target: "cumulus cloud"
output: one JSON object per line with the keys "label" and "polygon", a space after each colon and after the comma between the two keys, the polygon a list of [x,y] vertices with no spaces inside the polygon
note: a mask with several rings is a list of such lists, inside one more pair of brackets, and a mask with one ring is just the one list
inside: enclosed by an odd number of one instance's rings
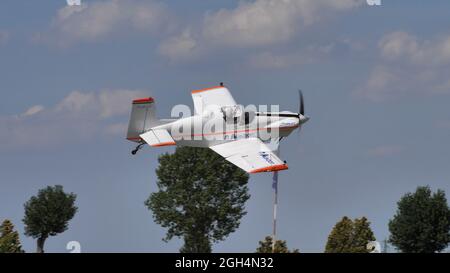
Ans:
{"label": "cumulus cloud", "polygon": [[36,34],[35,41],[41,42],[52,43],[65,46],[80,42],[90,42],[99,40],[112,35],[125,32],[129,32],[130,30],[154,33],[163,28],[168,21],[168,11],[164,4],[154,1],[132,0],[111,0],[107,1],[95,1],[84,3],[80,6],[66,6],[58,11],[52,22],[50,29],[46,32]]}
{"label": "cumulus cloud", "polygon": [[421,39],[409,33],[400,31],[387,34],[381,38],[378,46],[380,57],[380,61],[371,72],[365,84],[354,92],[359,96],[374,101],[381,101],[398,98],[410,94],[437,94],[450,93],[450,81],[447,79],[450,74],[450,36],[445,36],[437,37],[431,40]]}
{"label": "cumulus cloud", "polygon": [[55,108],[56,112],[73,113],[77,114],[90,112],[98,108],[98,103],[96,103],[96,94],[92,93],[83,93],[78,91],[74,91],[67,96],[60,102],[59,102]]}
{"label": "cumulus cloud", "polygon": [[109,135],[122,136],[126,135],[126,123],[118,120],[126,117],[129,113],[132,100],[141,97],[148,96],[148,92],[137,90],[106,90],[98,93],[94,92],[87,92],[73,91],[52,107],[45,108],[43,105],[36,105],[31,107],[21,114],[12,116],[0,116],[0,149],[14,149],[20,147],[46,147],[56,145],[62,143],[68,143],[83,140],[88,140],[94,137],[105,137]]}
{"label": "cumulus cloud", "polygon": [[28,109],[22,114],[21,115],[22,117],[26,117],[34,115],[44,110],[45,108],[44,106],[40,105],[37,105],[33,106]]}
{"label": "cumulus cloud", "polygon": [[130,108],[130,102],[138,97],[145,97],[146,92],[142,91],[128,90],[112,90],[114,91],[102,92],[98,95],[98,102],[100,109],[99,116],[102,118],[110,118],[116,116],[122,115],[129,114]]}
{"label": "cumulus cloud", "polygon": [[377,65],[371,72],[366,82],[363,87],[358,89],[355,93],[357,96],[376,102],[381,102],[392,98],[396,98],[406,94],[416,92],[416,89],[413,83],[412,78],[416,76],[404,70],[390,66],[382,65]]}
{"label": "cumulus cloud", "polygon": [[[172,62],[189,60],[206,55],[212,51],[222,48],[254,48],[263,49],[273,45],[287,42],[298,36],[302,30],[320,20],[330,13],[352,9],[361,5],[364,0],[342,0],[338,1],[320,0],[256,0],[252,1],[240,1],[238,5],[233,8],[207,12],[199,24],[191,25],[177,35],[169,37],[162,42],[159,49],[160,54],[169,58]],[[266,52],[262,52],[259,56],[253,56],[252,62],[273,63],[269,66],[284,66],[285,57]]]}
{"label": "cumulus cloud", "polygon": [[338,43],[331,43],[324,45],[310,45],[306,47],[296,51],[292,52],[288,52],[276,53],[269,51],[265,51],[251,55],[248,59],[248,64],[254,68],[263,69],[276,69],[308,64],[315,63],[321,60],[330,56],[336,49]]}
{"label": "cumulus cloud", "polygon": [[343,0],[339,1],[319,0],[257,0],[250,2],[241,2],[235,9],[222,9],[214,13],[210,13],[205,16],[203,33],[206,40],[222,44],[241,47],[252,46],[261,46],[284,42],[294,37],[303,28],[312,24],[320,20],[324,14],[333,11],[347,10],[361,5],[364,1],[356,0]]}
{"label": "cumulus cloud", "polygon": [[193,36],[190,28],[184,30],[181,34],[173,36],[165,40],[160,44],[159,48],[159,52],[163,55],[167,57],[172,61],[176,61],[182,59],[188,59],[196,55],[197,41]]}
{"label": "cumulus cloud", "polygon": [[80,115],[88,115],[91,117],[99,119],[105,119],[126,114],[129,112],[130,102],[134,99],[145,96],[147,92],[136,90],[110,90],[106,91],[103,91],[99,93],[86,93],[78,91],[74,91],[60,101],[55,107],[55,112],[60,113]]}
{"label": "cumulus cloud", "polygon": [[437,38],[433,41],[424,40],[420,40],[415,36],[405,32],[393,32],[382,38],[379,44],[381,55],[386,58],[392,60],[402,60],[418,65],[429,65],[433,66],[442,65],[450,64],[450,36]]}

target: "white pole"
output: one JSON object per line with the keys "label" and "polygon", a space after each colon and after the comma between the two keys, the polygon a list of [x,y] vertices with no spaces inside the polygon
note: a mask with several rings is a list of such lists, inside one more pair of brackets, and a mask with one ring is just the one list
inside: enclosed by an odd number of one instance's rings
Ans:
{"label": "white pole", "polygon": [[276,235],[276,221],[277,213],[278,193],[278,171],[274,171],[273,174],[273,183],[274,193],[273,212],[273,225],[272,244],[272,253],[276,252],[275,251]]}

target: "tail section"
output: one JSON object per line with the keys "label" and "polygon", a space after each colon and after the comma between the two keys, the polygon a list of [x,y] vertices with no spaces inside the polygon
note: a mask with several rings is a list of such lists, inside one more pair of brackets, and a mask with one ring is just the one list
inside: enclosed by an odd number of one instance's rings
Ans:
{"label": "tail section", "polygon": [[176,143],[169,133],[166,129],[150,129],[149,131],[141,135],[141,138],[148,144],[153,147],[168,146],[176,145]]}
{"label": "tail section", "polygon": [[133,101],[131,114],[129,124],[127,135],[127,139],[131,141],[138,142],[142,141],[140,135],[147,131],[151,128],[158,125],[160,123],[156,117],[156,112],[155,103],[153,98],[144,98],[142,99],[137,99]]}

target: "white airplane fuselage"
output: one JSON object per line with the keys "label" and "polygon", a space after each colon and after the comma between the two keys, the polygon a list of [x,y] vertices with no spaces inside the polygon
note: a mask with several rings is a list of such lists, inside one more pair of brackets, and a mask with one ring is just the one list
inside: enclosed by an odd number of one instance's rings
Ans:
{"label": "white airplane fuselage", "polygon": [[294,130],[300,127],[302,123],[308,121],[307,117],[290,112],[253,112],[253,117],[251,121],[246,122],[245,117],[237,117],[237,119],[226,120],[219,114],[205,113],[201,115],[196,115],[179,119],[175,121],[152,128],[155,129],[163,129],[167,130],[175,141],[176,145],[196,147],[210,147],[215,145],[246,138],[258,138],[265,142],[269,142],[272,140],[288,136]]}

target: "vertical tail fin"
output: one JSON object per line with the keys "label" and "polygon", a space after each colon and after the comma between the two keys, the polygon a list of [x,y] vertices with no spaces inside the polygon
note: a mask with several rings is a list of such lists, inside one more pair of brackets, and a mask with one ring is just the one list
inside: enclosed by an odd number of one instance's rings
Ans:
{"label": "vertical tail fin", "polygon": [[153,98],[145,98],[141,99],[137,99],[133,101],[131,114],[129,124],[127,135],[127,139],[131,141],[138,142],[143,141],[139,135],[145,132],[154,126],[158,125],[158,120],[156,117],[156,112],[155,103]]}

